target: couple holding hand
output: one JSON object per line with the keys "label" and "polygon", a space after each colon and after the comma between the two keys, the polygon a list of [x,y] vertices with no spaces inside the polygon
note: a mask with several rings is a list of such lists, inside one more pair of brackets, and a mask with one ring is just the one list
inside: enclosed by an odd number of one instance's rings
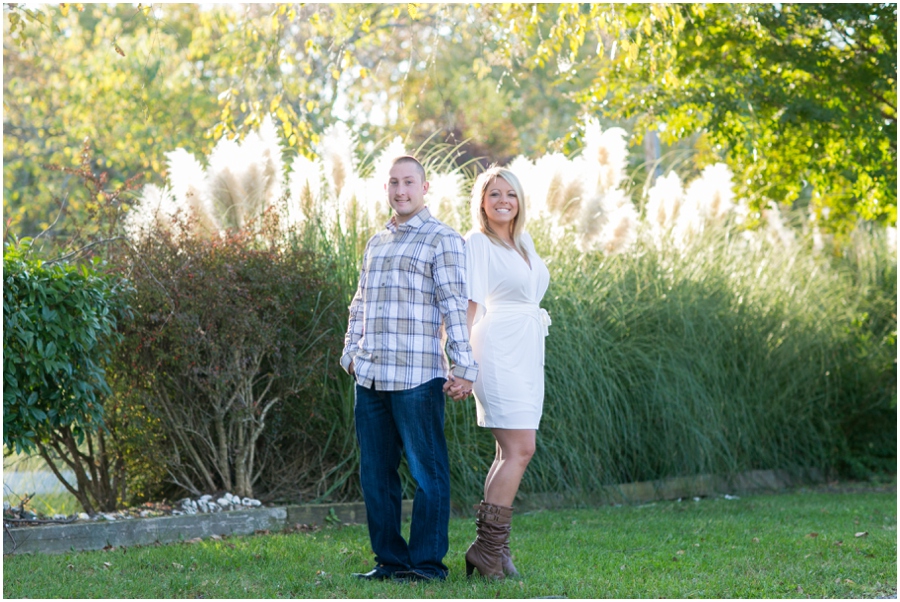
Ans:
{"label": "couple holding hand", "polygon": [[[466,239],[431,215],[423,200],[429,186],[423,165],[411,155],[395,158],[385,188],[394,214],[384,229],[370,239],[365,249],[358,289],[350,306],[349,324],[341,364],[356,380],[355,420],[360,452],[360,476],[376,568],[354,576],[364,579],[442,580],[447,577],[448,526],[450,511],[449,461],[444,433],[444,394],[458,401],[474,392],[479,426],[491,429],[496,441],[496,455],[486,478],[482,503],[476,505],[476,538],[466,553],[467,576],[475,572],[492,579],[518,575],[508,548],[514,497],[534,450],[544,397],[544,340],[550,320],[539,304],[549,284],[549,273],[525,230],[524,192],[512,171],[494,166],[477,177],[472,194],[473,230]],[[403,453],[416,484],[408,543],[401,534],[401,486],[398,470]]]}

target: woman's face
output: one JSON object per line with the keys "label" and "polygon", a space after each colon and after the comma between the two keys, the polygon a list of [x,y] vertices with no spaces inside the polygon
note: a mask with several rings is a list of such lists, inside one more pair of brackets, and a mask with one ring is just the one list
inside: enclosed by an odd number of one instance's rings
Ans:
{"label": "woman's face", "polygon": [[519,208],[517,195],[512,186],[501,177],[496,177],[490,182],[485,190],[482,201],[482,206],[485,212],[488,223],[492,230],[500,234],[507,232],[512,233],[512,227]]}

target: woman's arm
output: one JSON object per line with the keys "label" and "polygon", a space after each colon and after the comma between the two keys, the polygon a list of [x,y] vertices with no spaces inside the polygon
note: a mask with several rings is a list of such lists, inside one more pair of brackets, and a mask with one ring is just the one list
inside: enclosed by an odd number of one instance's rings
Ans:
{"label": "woman's arm", "polygon": [[477,303],[469,299],[467,310],[467,324],[469,336],[470,340],[471,340],[472,329],[477,309]]}

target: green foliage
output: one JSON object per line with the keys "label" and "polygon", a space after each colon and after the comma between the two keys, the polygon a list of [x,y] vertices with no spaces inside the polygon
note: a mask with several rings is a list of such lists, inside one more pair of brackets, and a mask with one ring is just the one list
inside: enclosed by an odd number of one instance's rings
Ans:
{"label": "green foliage", "polygon": [[32,240],[24,240],[4,247],[4,445],[17,452],[33,450],[38,442],[49,438],[52,431],[70,428],[78,441],[103,426],[102,396],[110,391],[106,379],[105,366],[119,337],[116,331],[119,319],[129,311],[121,301],[121,284],[115,279],[98,273],[95,267],[43,263],[27,256]]}

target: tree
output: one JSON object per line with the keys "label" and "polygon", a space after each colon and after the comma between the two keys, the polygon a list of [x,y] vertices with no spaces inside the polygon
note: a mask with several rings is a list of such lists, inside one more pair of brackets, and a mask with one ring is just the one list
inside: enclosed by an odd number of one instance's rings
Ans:
{"label": "tree", "polygon": [[591,111],[618,120],[633,120],[638,136],[658,128],[664,141],[671,143],[702,131],[738,176],[738,193],[761,209],[771,202],[806,202],[836,229],[849,228],[858,218],[896,223],[896,4],[730,4],[581,6],[562,5],[503,5],[495,22],[505,25],[502,40],[505,56],[520,69],[531,70],[553,59],[571,62],[571,71],[590,70],[596,76],[574,96]]}

